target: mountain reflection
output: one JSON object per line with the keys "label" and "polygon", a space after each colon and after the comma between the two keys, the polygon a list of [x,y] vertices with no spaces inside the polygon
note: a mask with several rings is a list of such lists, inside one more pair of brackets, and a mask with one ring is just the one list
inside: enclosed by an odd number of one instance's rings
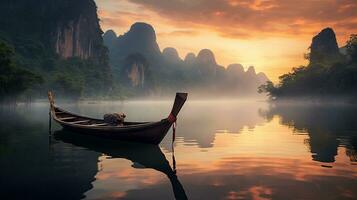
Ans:
{"label": "mountain reflection", "polygon": [[209,148],[213,147],[217,132],[227,132],[235,134],[240,133],[243,128],[253,129],[256,126],[265,122],[264,118],[259,115],[258,110],[266,106],[253,101],[253,102],[222,101],[198,101],[196,102],[192,102],[187,105],[188,114],[184,115],[182,123],[178,122],[178,130],[179,136],[183,137],[184,142],[188,144],[197,143],[198,146],[202,148]]}
{"label": "mountain reflection", "polygon": [[269,120],[272,120],[274,116],[279,116],[282,124],[293,128],[295,133],[308,132],[309,137],[305,142],[309,147],[313,160],[321,162],[334,162],[339,146],[346,148],[346,153],[350,158],[351,161],[356,162],[357,148],[357,107],[350,105],[326,105],[304,104],[306,105],[298,104],[274,104],[265,112],[260,113]]}

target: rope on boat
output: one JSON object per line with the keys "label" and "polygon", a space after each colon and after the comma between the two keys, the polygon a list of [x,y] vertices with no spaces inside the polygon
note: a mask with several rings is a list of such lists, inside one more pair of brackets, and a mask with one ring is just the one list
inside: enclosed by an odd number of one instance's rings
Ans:
{"label": "rope on boat", "polygon": [[173,167],[173,171],[176,175],[176,163],[174,153],[174,144],[176,136],[176,129],[177,123],[177,119],[171,112],[168,118],[167,118],[170,123],[172,123],[173,136],[172,139],[172,155]]}
{"label": "rope on boat", "polygon": [[170,114],[167,119],[168,119],[169,122],[173,124],[173,133],[172,144],[173,144],[175,140],[176,135],[175,131],[176,133],[177,119],[171,112]]}
{"label": "rope on boat", "polygon": [[173,171],[175,175],[177,171],[176,170],[176,164],[174,152],[173,151],[172,157],[173,167]]}
{"label": "rope on boat", "polygon": [[176,136],[176,129],[177,123],[177,119],[171,112],[168,118],[168,121],[173,124],[172,128],[173,132],[172,143],[172,149],[174,152],[174,148],[173,147]]}

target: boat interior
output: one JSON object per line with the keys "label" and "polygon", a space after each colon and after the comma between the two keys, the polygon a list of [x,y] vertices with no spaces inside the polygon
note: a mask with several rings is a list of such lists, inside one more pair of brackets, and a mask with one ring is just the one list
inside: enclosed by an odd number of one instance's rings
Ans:
{"label": "boat interior", "polygon": [[[75,125],[103,127],[108,126],[112,126],[111,124],[105,123],[103,119],[98,119],[82,116],[75,114],[69,112],[64,110],[57,107],[54,107],[53,110],[53,115],[54,113],[56,119],[65,123]],[[135,125],[146,124],[150,122],[124,122],[123,126]]]}

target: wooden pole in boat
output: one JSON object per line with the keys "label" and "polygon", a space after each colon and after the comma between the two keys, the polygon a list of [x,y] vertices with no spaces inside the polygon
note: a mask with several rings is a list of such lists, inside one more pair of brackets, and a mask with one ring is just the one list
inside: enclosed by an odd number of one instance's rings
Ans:
{"label": "wooden pole in boat", "polygon": [[51,91],[48,91],[48,97],[50,105],[49,110],[49,151],[51,152],[53,150],[52,147],[52,112],[54,109],[54,103],[53,96]]}
{"label": "wooden pole in boat", "polygon": [[173,136],[171,145],[172,151],[172,156],[173,170],[174,174],[176,174],[176,164],[175,157],[174,153],[175,155],[174,148],[175,134],[175,125],[171,128],[173,128]]}
{"label": "wooden pole in boat", "polygon": [[52,112],[54,109],[54,101],[53,96],[51,91],[48,91],[48,97],[50,105],[49,112],[49,135],[53,134],[52,133]]}
{"label": "wooden pole in boat", "polygon": [[49,135],[53,134],[52,133],[52,122],[51,111],[51,107],[49,110]]}
{"label": "wooden pole in boat", "polygon": [[176,175],[176,165],[174,148],[175,137],[177,136],[175,136],[176,132],[175,134],[176,128],[176,119],[175,122],[174,122],[172,127],[173,131],[172,142],[172,155],[173,167],[173,171]]}
{"label": "wooden pole in boat", "polygon": [[176,173],[176,164],[174,152],[172,152],[172,157],[173,167],[173,171],[175,175]]}

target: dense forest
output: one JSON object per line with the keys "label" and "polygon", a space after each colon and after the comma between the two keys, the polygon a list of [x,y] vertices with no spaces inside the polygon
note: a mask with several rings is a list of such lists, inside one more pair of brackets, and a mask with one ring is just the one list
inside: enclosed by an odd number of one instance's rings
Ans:
{"label": "dense forest", "polygon": [[37,75],[26,69],[17,66],[15,62],[14,55],[15,55],[14,50],[5,43],[0,41],[0,100],[5,101],[15,99],[21,94],[25,91],[36,86],[40,84],[44,81],[41,76]]}
{"label": "dense forest", "polygon": [[269,82],[259,87],[259,92],[268,94],[273,100],[290,99],[323,99],[327,98],[340,99],[357,99],[357,35],[351,35],[345,46],[339,49],[337,45],[335,34],[331,28],[326,28],[313,38],[309,53],[304,56],[310,61],[308,65],[293,68],[291,72],[284,74],[279,77],[279,83],[275,85],[271,82]]}

